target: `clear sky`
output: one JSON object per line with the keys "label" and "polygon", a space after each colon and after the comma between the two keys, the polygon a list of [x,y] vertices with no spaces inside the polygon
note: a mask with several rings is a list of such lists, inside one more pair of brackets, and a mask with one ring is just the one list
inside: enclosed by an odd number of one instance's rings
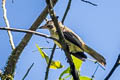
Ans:
{"label": "clear sky", "polygon": [[[120,36],[119,38],[120,32],[120,10],[119,12],[120,4],[119,6],[120,1],[118,0],[89,0],[92,2],[98,4],[98,6],[96,7],[89,4],[85,3],[80,0],[72,0],[72,4],[69,12],[65,20],[64,24],[75,32],[82,38],[85,43],[94,49],[106,58],[107,64],[106,66],[106,70],[101,69],[100,66],[95,76],[95,80],[103,80],[109,72],[113,66],[116,60],[118,55],[120,52]],[[41,47],[53,47],[53,43],[51,40],[43,38],[43,37],[36,36],[34,35],[24,50],[18,62],[15,74],[15,80],[21,80],[25,73],[29,67],[33,62],[35,63],[32,69],[29,74],[26,78],[26,80],[43,80],[44,78],[46,67],[47,66],[45,62],[40,55],[36,48],[35,44],[37,44]],[[7,4],[6,6],[7,8],[8,18],[10,22],[10,26],[16,28],[28,29],[46,6],[45,0],[14,0],[14,3],[11,2],[11,0],[7,0]],[[0,31],[0,69],[3,70],[5,66],[7,59],[10,54],[12,50],[10,45],[9,42],[8,36],[6,31]],[[54,80],[58,78],[61,72],[69,66],[67,62],[66,63],[66,58],[62,50],[56,50],[55,53],[53,60],[60,60],[65,67],[62,69],[54,70],[50,70],[49,79],[47,80]],[[83,63],[81,70],[81,75],[91,77],[95,70],[97,65],[92,62],[88,61],[87,61]],[[59,20],[61,20],[63,16],[68,0],[59,0],[59,1],[55,7],[55,11],[57,16],[59,16]],[[19,33],[13,32],[13,36],[15,45],[17,46],[19,42],[20,42],[24,35],[23,33]],[[117,68],[117,69],[111,77],[110,80],[119,80],[120,72],[120,67]],[[3,15],[2,8],[0,8],[0,27],[5,25],[3,18]],[[36,30],[42,33],[48,34],[50,33],[46,30]],[[49,55],[50,55],[51,50],[43,50]],[[0,0],[0,4],[1,2],[3,0]],[[90,56],[87,57],[91,58]],[[48,41],[49,43],[46,42]]]}

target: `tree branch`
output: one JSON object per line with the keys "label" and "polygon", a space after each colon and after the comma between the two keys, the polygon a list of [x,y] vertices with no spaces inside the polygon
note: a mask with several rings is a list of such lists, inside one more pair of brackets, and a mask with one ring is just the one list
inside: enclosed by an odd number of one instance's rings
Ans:
{"label": "tree branch", "polygon": [[98,5],[93,3],[89,1],[83,0],[80,1],[90,4],[94,6],[98,6]]}
{"label": "tree branch", "polygon": [[115,64],[108,75],[106,77],[104,80],[109,80],[110,77],[116,69],[120,64],[120,54],[119,54]]}
{"label": "tree branch", "polygon": [[32,63],[32,64],[28,69],[26,73],[22,79],[23,80],[26,78],[30,71],[34,65],[34,63]]}
{"label": "tree branch", "polygon": [[[2,4],[3,12],[3,16],[5,23],[8,28],[10,28],[10,26],[9,22],[7,18],[7,11],[5,6],[6,4],[6,0],[2,0]],[[11,31],[7,30],[9,38],[9,42],[10,42],[12,50],[13,49],[15,49],[15,46],[13,41],[13,37]]]}
{"label": "tree branch", "polygon": [[99,67],[99,66],[98,64],[91,78],[92,80],[95,76],[95,72],[96,73]]}
{"label": "tree branch", "polygon": [[[48,78],[49,71],[51,62],[55,51],[56,48],[57,50],[56,45],[55,43],[52,49],[52,53],[50,57],[50,60],[47,67],[46,71],[45,80],[49,79]],[[68,4],[63,17],[62,19],[62,23],[64,23],[64,21],[70,8],[71,2],[71,0],[69,0]],[[50,47],[49,49],[51,49]]]}
{"label": "tree branch", "polygon": [[72,0],[69,0],[68,4],[63,17],[61,22],[64,24],[64,21],[67,15],[71,5]]}
{"label": "tree branch", "polygon": [[59,44],[61,44],[67,58],[70,65],[71,70],[71,74],[72,74],[74,80],[79,80],[78,72],[76,70],[73,62],[70,54],[69,55],[69,51],[66,43],[65,40],[64,36],[62,32],[58,23],[57,17],[56,16],[54,12],[51,0],[46,0],[46,2],[49,8],[49,12],[51,17],[58,32],[59,40],[61,43]]}
{"label": "tree branch", "polygon": [[[16,67],[16,63],[17,63],[20,56],[26,45],[27,45],[31,38],[33,34],[31,34],[27,33],[22,40],[15,49],[14,49],[9,57],[8,62],[7,60],[6,66],[4,71],[4,75],[12,75],[10,76],[14,77],[14,72]],[[31,30],[35,31],[42,22],[46,17],[48,14],[48,6],[47,6],[40,15],[29,29],[30,30]],[[53,3],[54,5],[57,1],[58,0],[53,0]]]}
{"label": "tree branch", "polygon": [[48,78],[49,71],[51,62],[52,62],[52,59],[56,48],[56,44],[54,44],[51,55],[49,61],[48,65],[46,69],[45,80],[49,79]]}
{"label": "tree branch", "polygon": [[59,42],[57,39],[47,35],[42,33],[30,30],[21,29],[11,28],[4,27],[0,27],[0,30],[8,30],[16,32],[21,32],[26,33],[33,34],[47,38],[54,40],[58,42]]}

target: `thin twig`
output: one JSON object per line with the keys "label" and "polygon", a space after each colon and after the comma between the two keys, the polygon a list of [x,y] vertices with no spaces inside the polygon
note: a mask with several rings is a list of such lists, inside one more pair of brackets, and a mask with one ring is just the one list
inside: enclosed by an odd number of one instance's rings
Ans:
{"label": "thin twig", "polygon": [[42,33],[30,30],[21,29],[11,28],[4,27],[0,27],[0,30],[8,30],[16,32],[22,32],[26,33],[33,34],[47,38],[54,40],[58,42],[59,42],[57,39],[47,35]]}
{"label": "thin twig", "polygon": [[99,67],[99,66],[98,64],[93,74],[91,79],[93,79],[95,77],[95,73],[96,73]]}
{"label": "thin twig", "polygon": [[104,80],[109,80],[109,79],[113,73],[120,64],[120,54],[119,54],[115,64],[108,75],[106,77]]}
{"label": "thin twig", "polygon": [[[8,74],[14,77],[14,73],[15,71],[16,65],[21,54],[24,49],[30,40],[33,34],[31,34],[27,33],[23,38],[22,40],[15,49],[14,49],[9,57],[8,61],[7,61],[5,69],[4,67],[5,71],[4,69],[4,75],[8,75]],[[48,14],[48,6],[47,6],[40,15],[29,29],[30,30],[36,31],[36,28],[37,30],[40,24],[41,24]],[[57,1],[58,0],[52,0],[54,4],[55,5]]]}
{"label": "thin twig", "polygon": [[[5,6],[6,4],[6,0],[2,0],[2,4],[3,12],[3,16],[5,23],[8,28],[10,28],[10,26],[7,16],[7,11]],[[15,49],[15,46],[13,41],[13,37],[11,31],[7,30],[9,38],[9,41],[11,45],[12,49]]]}
{"label": "thin twig", "polygon": [[[45,80],[49,79],[48,78],[49,70],[51,68],[49,68],[52,61],[53,56],[55,51],[55,49],[59,49],[61,48],[56,48],[56,44],[54,44],[53,48],[43,48],[44,49],[52,49],[52,53],[50,57],[50,60],[47,67],[46,71]],[[66,10],[62,19],[62,23],[64,23],[64,21],[70,8],[71,2],[71,0],[69,0]],[[42,49],[42,48],[41,48],[41,49]]]}
{"label": "thin twig", "polygon": [[96,60],[94,60],[89,58],[85,59],[88,60],[98,64],[104,71],[105,69],[105,67]]}
{"label": "thin twig", "polygon": [[45,80],[49,79],[48,78],[49,71],[51,62],[52,62],[52,59],[55,51],[56,45],[57,44],[54,44],[51,55],[49,61],[48,65],[46,69]]}
{"label": "thin twig", "polygon": [[26,78],[30,71],[34,65],[34,63],[32,63],[32,64],[28,69],[26,73],[22,79],[23,80]]}
{"label": "thin twig", "polygon": [[[44,50],[45,49],[53,49],[53,48],[41,47],[40,48]],[[34,50],[31,52],[35,52],[39,50]],[[61,49],[59,48],[54,48],[57,49]]]}
{"label": "thin twig", "polygon": [[72,74],[74,80],[79,80],[79,76],[77,70],[76,71],[75,66],[73,62],[70,54],[69,55],[69,51],[66,43],[65,40],[63,33],[60,28],[60,25],[58,24],[58,20],[53,9],[52,1],[50,0],[46,0],[46,2],[49,8],[50,17],[51,17],[58,32],[59,40],[62,42],[60,43],[62,46],[62,48],[64,51],[70,65],[71,70],[71,74]]}
{"label": "thin twig", "polygon": [[12,0],[12,3],[14,3],[14,0]]}
{"label": "thin twig", "polygon": [[61,22],[64,24],[64,21],[67,15],[71,5],[72,0],[69,0],[68,4],[63,17]]}
{"label": "thin twig", "polygon": [[[53,49],[53,48],[41,47],[41,49]],[[57,49],[61,49],[59,48],[54,48]]]}
{"label": "thin twig", "polygon": [[89,1],[83,0],[80,1],[90,4],[94,6],[98,6],[98,5],[93,3]]}

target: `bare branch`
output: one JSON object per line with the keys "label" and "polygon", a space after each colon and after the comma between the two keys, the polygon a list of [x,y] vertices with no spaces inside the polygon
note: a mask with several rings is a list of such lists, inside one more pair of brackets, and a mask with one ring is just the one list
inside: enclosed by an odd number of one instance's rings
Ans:
{"label": "bare branch", "polygon": [[63,25],[64,23],[64,21],[67,15],[71,5],[72,0],[69,0],[68,4],[63,17],[62,20]]}
{"label": "bare branch", "polygon": [[96,60],[88,58],[85,60],[88,60],[98,64],[104,71],[105,69],[105,67]]}
{"label": "bare branch", "polygon": [[[42,49],[54,49],[50,47],[49,47],[39,47]],[[35,52],[39,50],[34,50],[31,52]],[[62,49],[60,48],[54,48],[56,49]]]}
{"label": "bare branch", "polygon": [[95,77],[95,73],[96,73],[99,67],[99,66],[98,64],[93,74],[91,79],[93,79]]}
{"label": "bare branch", "polygon": [[[52,52],[49,63],[48,64],[46,71],[45,80],[49,79],[48,78],[49,70],[51,68],[49,68],[54,54],[55,50],[56,48],[57,50],[56,45],[55,43],[52,49]],[[64,23],[64,21],[70,8],[71,2],[71,0],[69,0],[66,10],[62,19],[62,23]],[[48,48],[46,49],[50,49],[52,48]],[[60,49],[59,47],[58,49]],[[47,20],[46,19],[46,21],[47,21]],[[41,49],[42,49],[42,48],[41,47]],[[43,49],[44,49],[44,48],[43,47]]]}
{"label": "bare branch", "polygon": [[93,3],[89,1],[83,0],[80,1],[90,4],[94,6],[98,6],[98,5]]}
{"label": "bare branch", "polygon": [[[5,6],[6,4],[6,0],[2,0],[2,4],[3,12],[3,17],[7,27],[10,28],[10,26],[9,22],[7,18],[7,11]],[[7,30],[9,38],[9,41],[11,45],[12,49],[15,49],[15,45],[14,44],[12,35],[11,31]]]}
{"label": "bare branch", "polygon": [[47,38],[54,40],[58,42],[59,42],[57,39],[47,35],[42,33],[30,30],[21,29],[11,28],[4,27],[0,27],[0,30],[8,30],[16,32],[22,32],[26,33],[33,34]]}
{"label": "bare branch", "polygon": [[23,80],[26,78],[30,71],[34,65],[34,63],[32,63],[32,64],[28,69],[26,73],[22,79]]}
{"label": "bare branch", "polygon": [[49,8],[49,12],[51,17],[58,32],[59,40],[62,42],[60,43],[62,46],[62,48],[64,51],[70,65],[71,70],[71,74],[72,74],[74,80],[79,80],[78,72],[76,70],[73,62],[70,54],[69,55],[69,51],[66,43],[65,40],[64,36],[62,32],[58,23],[58,21],[53,9],[52,1],[50,0],[46,0],[46,2]]}
{"label": "bare branch", "polygon": [[[41,49],[53,49],[53,48],[41,47]],[[57,49],[61,49],[59,48],[54,48]]]}
{"label": "bare branch", "polygon": [[[51,68],[49,68],[54,54],[55,50],[56,48],[57,50],[56,45],[55,43],[52,49],[52,52],[49,63],[48,64],[46,71],[45,80],[49,79],[48,78],[49,70]],[[64,14],[62,21],[63,24],[64,22],[64,21],[70,8],[71,2],[71,0],[69,0],[68,5]],[[50,49],[52,48],[48,48],[46,49]],[[59,47],[58,49],[60,49]],[[47,20],[46,19],[46,21],[47,21]],[[43,49],[44,49],[44,48],[43,47]]]}
{"label": "bare branch", "polygon": [[[20,56],[22,52],[30,40],[33,34],[31,34],[27,33],[22,40],[15,49],[14,49],[9,57],[8,61],[7,61],[4,73],[4,75],[8,75],[8,74],[14,77],[14,72],[16,67],[16,63],[17,63]],[[29,29],[30,30],[31,30],[35,31],[43,21],[46,17],[48,14],[48,6],[47,6],[40,15]],[[53,0],[54,6],[55,4],[57,1],[58,0]]]}
{"label": "bare branch", "polygon": [[45,80],[49,79],[48,78],[49,71],[51,62],[52,62],[52,59],[56,48],[56,44],[54,44],[50,58],[48,65],[46,69]]}
{"label": "bare branch", "polygon": [[115,64],[108,75],[106,77],[104,80],[109,80],[110,77],[116,69],[120,64],[120,54],[119,54]]}

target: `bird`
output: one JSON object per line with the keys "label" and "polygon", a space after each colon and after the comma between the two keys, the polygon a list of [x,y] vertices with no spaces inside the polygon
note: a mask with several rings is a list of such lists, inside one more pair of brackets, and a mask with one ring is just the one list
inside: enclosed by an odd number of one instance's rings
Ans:
{"label": "bird", "polygon": [[[59,26],[61,30],[63,33],[63,35],[65,39],[65,41],[69,49],[70,54],[74,56],[83,61],[86,59],[87,59],[87,57],[85,53],[83,52],[86,52],[87,53],[95,59],[98,61],[96,62],[98,62],[104,66],[106,65],[106,59],[101,55],[93,49],[91,48],[87,45],[85,43],[78,35],[69,28],[64,25],[59,21],[58,22]],[[47,20],[45,24],[44,25],[39,27],[39,29],[48,29],[50,33],[50,36],[54,38],[59,40],[59,37],[58,32],[54,24],[53,20]],[[55,44],[59,46],[58,47],[62,48],[61,44],[54,40]]]}

